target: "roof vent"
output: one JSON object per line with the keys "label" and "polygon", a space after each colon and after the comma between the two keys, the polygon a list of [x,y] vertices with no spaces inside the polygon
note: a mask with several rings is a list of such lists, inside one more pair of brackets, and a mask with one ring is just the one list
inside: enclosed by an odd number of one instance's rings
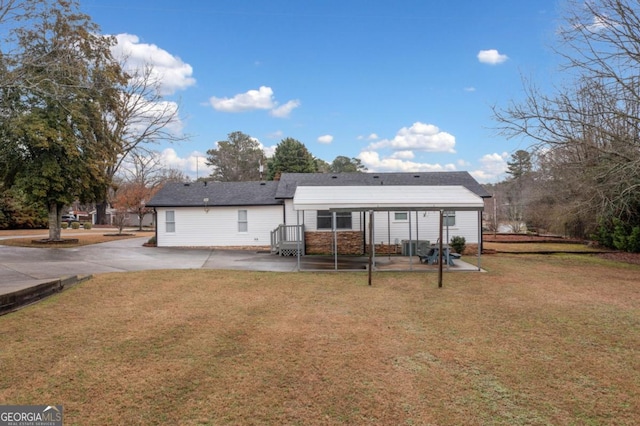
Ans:
{"label": "roof vent", "polygon": [[207,186],[207,182],[205,179],[204,184],[205,188]]}
{"label": "roof vent", "polygon": [[261,182],[260,183],[261,186],[265,186],[266,184],[267,183],[263,181]]}
{"label": "roof vent", "polygon": [[374,175],[373,178],[375,179],[379,179],[379,176],[378,175]]}
{"label": "roof vent", "polygon": [[184,183],[184,186],[190,186],[190,183]]}
{"label": "roof vent", "polygon": [[339,176],[334,175],[330,178],[335,179],[339,178],[337,177]]}
{"label": "roof vent", "polygon": [[420,178],[420,175],[416,175],[418,174],[412,176],[415,178]]}

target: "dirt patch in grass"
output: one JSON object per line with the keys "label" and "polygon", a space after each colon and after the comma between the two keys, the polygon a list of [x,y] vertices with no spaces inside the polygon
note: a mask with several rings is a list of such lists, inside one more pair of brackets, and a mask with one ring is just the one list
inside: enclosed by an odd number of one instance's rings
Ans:
{"label": "dirt patch in grass", "polygon": [[640,415],[640,267],[616,263],[588,255],[495,255],[483,260],[488,273],[446,273],[444,289],[438,289],[434,274],[378,273],[369,288],[366,273],[264,273],[240,271],[151,271],[121,274],[104,274],[34,306],[0,318],[1,353],[0,400],[7,404],[63,404],[67,424],[170,424],[193,425],[236,424],[429,424],[502,425],[635,424]]}
{"label": "dirt patch in grass", "polygon": [[613,252],[609,253],[604,253],[597,255],[601,258],[620,262],[632,263],[633,264],[640,265],[640,253]]}

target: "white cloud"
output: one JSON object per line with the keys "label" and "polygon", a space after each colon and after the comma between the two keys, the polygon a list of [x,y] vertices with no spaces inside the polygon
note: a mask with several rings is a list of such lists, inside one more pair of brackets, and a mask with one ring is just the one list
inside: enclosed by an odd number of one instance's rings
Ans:
{"label": "white cloud", "polygon": [[262,148],[267,158],[273,157],[273,156],[278,145],[266,146],[265,146],[261,144],[261,148]]}
{"label": "white cloud", "polygon": [[480,169],[472,171],[469,173],[480,182],[483,183],[495,181],[505,173],[507,169],[507,160],[509,156],[506,152],[500,154],[496,153],[484,155],[479,161],[480,163]]}
{"label": "white cloud", "polygon": [[474,87],[466,87],[465,86],[464,91],[469,92],[475,92],[476,90],[476,88]]}
{"label": "white cloud", "polygon": [[205,164],[206,154],[196,151],[189,154],[185,157],[180,157],[176,151],[172,148],[165,148],[160,154],[160,161],[165,167],[178,170],[184,173],[192,179],[209,176],[213,171],[211,167]]}
{"label": "white cloud", "polygon": [[175,56],[153,44],[141,43],[138,36],[127,34],[119,34],[115,36],[118,43],[111,48],[112,53],[116,59],[124,61],[124,70],[131,73],[142,72],[146,67],[150,66],[152,71],[152,78],[160,83],[160,90],[163,95],[168,95],[195,85],[196,81],[192,76],[193,70],[189,64],[183,62],[179,57]]}
{"label": "white cloud", "polygon": [[325,135],[318,137],[317,141],[320,143],[325,144],[331,144],[334,138],[332,135]]}
{"label": "white cloud", "polygon": [[504,62],[508,59],[508,55],[501,54],[495,49],[491,49],[487,50],[482,50],[478,53],[477,57],[480,62],[492,65],[496,65]]}
{"label": "white cloud", "polygon": [[395,137],[390,140],[386,139],[370,144],[368,148],[372,150],[376,150],[386,148],[399,151],[406,150],[414,150],[432,152],[442,152],[455,153],[455,137],[447,132],[442,132],[437,126],[416,122],[410,127],[404,127],[398,131]]}
{"label": "white cloud", "polygon": [[605,16],[594,16],[593,19],[593,23],[590,25],[586,26],[589,31],[594,32],[599,32],[610,27],[616,26]]}
{"label": "white cloud", "polygon": [[128,123],[127,132],[131,135],[139,135],[147,131],[153,127],[152,123],[159,123],[164,121],[163,118],[174,116],[176,118],[166,125],[163,130],[177,136],[181,135],[184,125],[180,119],[178,113],[178,103],[171,101],[149,102],[144,98],[138,95],[134,95],[126,99],[130,109],[136,111],[136,117]]}
{"label": "white cloud", "polygon": [[379,138],[379,137],[376,133],[372,133],[367,136],[365,136],[361,135],[356,138],[359,140],[368,140],[372,141],[380,139]]}
{"label": "white cloud", "polygon": [[282,118],[288,117],[292,110],[300,106],[300,100],[291,100],[280,106],[275,99],[273,89],[267,86],[262,86],[257,90],[250,90],[244,93],[238,94],[230,98],[226,97],[225,98],[211,97],[208,102],[215,110],[224,112],[235,113],[257,110],[270,110],[270,114],[275,117]]}
{"label": "white cloud", "polygon": [[413,172],[452,171],[456,170],[455,164],[448,164],[444,165],[412,162],[397,158],[381,158],[377,152],[373,151],[363,151],[357,156],[370,172]]}
{"label": "white cloud", "polygon": [[287,118],[293,110],[301,105],[300,100],[291,100],[286,103],[271,110],[270,113],[272,116],[280,118]]}
{"label": "white cloud", "polygon": [[270,87],[262,86],[257,90],[250,90],[242,94],[238,94],[231,98],[223,98],[211,97],[210,102],[211,106],[218,111],[235,113],[259,109],[266,110],[272,109],[276,106],[273,96],[273,91]]}
{"label": "white cloud", "polygon": [[407,160],[415,158],[415,153],[414,155],[413,151],[407,151],[398,151],[393,153],[390,157],[390,158],[397,159]]}
{"label": "white cloud", "polygon": [[253,139],[259,143],[259,148],[262,149],[265,154],[266,157],[271,157],[273,156],[278,145],[266,146],[261,143],[258,138],[251,138]]}

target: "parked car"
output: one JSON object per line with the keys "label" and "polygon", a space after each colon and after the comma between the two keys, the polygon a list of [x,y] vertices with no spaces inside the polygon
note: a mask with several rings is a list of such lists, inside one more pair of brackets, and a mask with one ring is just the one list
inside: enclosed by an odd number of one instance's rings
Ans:
{"label": "parked car", "polygon": [[78,222],[78,220],[75,215],[69,214],[65,215],[62,215],[61,219],[61,223],[62,222],[70,224],[73,222]]}

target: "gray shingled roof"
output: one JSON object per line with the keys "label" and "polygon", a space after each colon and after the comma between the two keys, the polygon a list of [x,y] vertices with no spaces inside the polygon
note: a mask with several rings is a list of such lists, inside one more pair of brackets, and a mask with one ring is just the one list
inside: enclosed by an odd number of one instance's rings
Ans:
{"label": "gray shingled roof", "polygon": [[177,207],[204,206],[204,198],[208,198],[207,206],[238,206],[261,205],[282,205],[283,201],[275,198],[278,182],[270,181],[268,182],[215,182],[167,183],[146,205],[150,207]]}
{"label": "gray shingled roof", "polygon": [[468,172],[416,172],[414,173],[286,173],[282,174],[275,198],[285,199],[293,198],[297,186],[363,186],[386,185],[414,185],[437,186],[463,186],[482,198],[492,197]]}
{"label": "gray shingled roof", "polygon": [[207,206],[215,206],[282,205],[284,199],[293,199],[297,186],[356,186],[393,185],[457,186],[463,186],[482,198],[486,198],[492,196],[467,172],[417,172],[410,173],[284,173],[279,181],[257,182],[219,182],[167,183],[146,205],[150,207],[204,206],[204,198],[208,198]]}

